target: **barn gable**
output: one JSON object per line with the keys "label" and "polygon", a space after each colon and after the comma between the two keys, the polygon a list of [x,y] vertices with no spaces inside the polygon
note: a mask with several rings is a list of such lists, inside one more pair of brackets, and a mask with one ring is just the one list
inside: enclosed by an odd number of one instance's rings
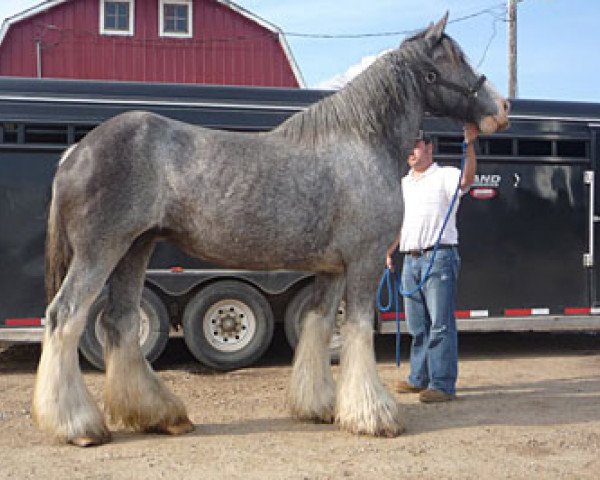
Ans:
{"label": "barn gable", "polygon": [[[0,75],[9,76],[162,82],[294,87],[304,87],[303,78],[283,34],[279,28],[236,4],[227,0],[49,0],[6,19],[0,29]],[[104,2],[112,4],[128,4],[131,11],[127,28],[115,22],[115,10],[104,10]],[[187,12],[178,6],[189,8],[189,25],[182,23],[186,18],[177,18],[177,12]],[[175,16],[164,17],[164,12],[175,11]],[[111,16],[108,23],[103,16],[106,11]],[[107,25],[121,31],[104,30]],[[164,10],[166,4],[172,11]],[[177,32],[183,24],[184,31]]]}

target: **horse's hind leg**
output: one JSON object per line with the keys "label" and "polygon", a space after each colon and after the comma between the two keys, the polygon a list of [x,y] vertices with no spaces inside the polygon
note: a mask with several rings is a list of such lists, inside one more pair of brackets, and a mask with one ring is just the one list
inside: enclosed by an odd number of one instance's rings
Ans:
{"label": "horse's hind leg", "polygon": [[103,443],[110,439],[110,434],[104,422],[104,418],[86,387],[79,367],[78,342],[85,325],[88,309],[100,292],[116,261],[112,263],[108,254],[102,262],[96,255],[93,262],[90,257],[75,253],[68,272],[60,289],[46,311],[46,326],[43,348],[37,373],[32,405],[32,416],[39,427],[61,439],[80,446],[86,446]]}
{"label": "horse's hind leg", "polygon": [[335,318],[339,304],[344,292],[345,279],[344,275],[329,275],[321,274],[316,277],[311,308],[304,319],[301,337],[296,349],[288,396],[288,404],[292,414],[297,418],[304,420],[332,422],[334,418],[335,398],[335,385],[331,370],[329,346],[335,322]]}
{"label": "horse's hind leg", "polygon": [[140,314],[139,309],[146,267],[153,247],[153,242],[151,238],[140,237],[121,260],[108,281],[108,300],[101,321],[106,333],[104,353],[106,369],[106,381],[104,399],[106,413],[111,421],[122,424],[135,430],[174,434],[186,433],[194,429],[188,417],[183,403],[167,388],[153,371],[141,352],[139,341]]}
{"label": "horse's hind leg", "polygon": [[[344,429],[354,433],[387,436],[396,436],[404,430],[400,417],[399,407],[395,399],[385,388],[378,375],[375,361],[373,331],[374,302],[378,277],[380,273],[376,262],[356,261],[348,266],[346,298],[346,324],[342,327],[343,343],[337,397],[336,422]],[[364,258],[378,258],[374,255],[365,255]]]}

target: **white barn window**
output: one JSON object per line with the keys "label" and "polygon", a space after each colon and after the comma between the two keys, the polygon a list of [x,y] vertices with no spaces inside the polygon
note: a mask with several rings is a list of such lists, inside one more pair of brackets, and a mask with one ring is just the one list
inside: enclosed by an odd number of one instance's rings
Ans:
{"label": "white barn window", "polygon": [[100,30],[101,34],[110,35],[134,35],[134,20],[135,0],[100,0]]}
{"label": "white barn window", "polygon": [[165,37],[170,37],[191,38],[193,35],[193,10],[192,12],[193,2],[190,0],[159,0],[159,35]]}

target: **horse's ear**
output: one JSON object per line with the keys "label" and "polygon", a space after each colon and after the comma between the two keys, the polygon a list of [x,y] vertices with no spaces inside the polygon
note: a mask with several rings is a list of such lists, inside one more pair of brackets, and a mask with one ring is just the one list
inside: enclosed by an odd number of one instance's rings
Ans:
{"label": "horse's ear", "polygon": [[434,45],[440,41],[444,32],[446,25],[448,20],[449,12],[447,11],[440,21],[436,25],[430,24],[430,25],[426,33],[425,38],[431,42],[431,45]]}

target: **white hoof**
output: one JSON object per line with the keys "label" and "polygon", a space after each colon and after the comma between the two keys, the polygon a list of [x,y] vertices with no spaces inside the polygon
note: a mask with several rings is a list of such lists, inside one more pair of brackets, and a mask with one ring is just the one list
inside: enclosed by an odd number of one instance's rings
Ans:
{"label": "white hoof", "polygon": [[305,373],[292,371],[292,377],[288,393],[287,404],[292,416],[300,420],[307,421],[330,423],[334,422],[335,410],[335,385],[332,377],[327,380],[314,381],[314,378],[309,378]]}
{"label": "white hoof", "polygon": [[376,366],[373,348],[373,336],[372,329],[365,326],[346,324],[344,332],[345,340],[342,353],[341,374],[338,384],[336,418],[336,422],[343,429],[356,434],[393,437],[402,433],[404,429],[400,416],[399,406],[394,397],[388,392],[379,379]]}
{"label": "white hoof", "polygon": [[376,436],[394,437],[400,435],[405,429],[400,417],[399,407],[394,398],[384,390],[377,392],[369,387],[359,392],[346,396],[340,391],[338,395],[336,422],[342,429],[355,434],[362,434]]}
{"label": "white hoof", "polygon": [[138,349],[118,348],[107,354],[106,383],[104,395],[105,412],[112,423],[119,424],[137,431],[171,434],[175,435],[189,432],[193,430],[193,425],[189,419],[183,402],[167,388],[142,356]]}
{"label": "white hoof", "polygon": [[79,367],[77,349],[61,346],[56,336],[46,334],[35,383],[32,405],[32,417],[37,426],[42,430],[49,433],[61,441],[81,446],[86,446],[102,444],[110,440],[110,433],[105,424],[103,416],[84,383]]}

